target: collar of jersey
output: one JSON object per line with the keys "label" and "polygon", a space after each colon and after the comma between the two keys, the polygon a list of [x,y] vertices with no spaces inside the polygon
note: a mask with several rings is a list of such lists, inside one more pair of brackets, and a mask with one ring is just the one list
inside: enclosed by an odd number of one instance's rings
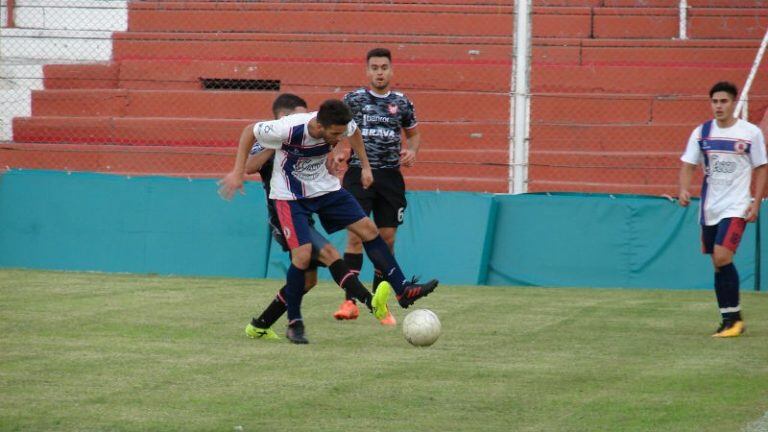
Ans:
{"label": "collar of jersey", "polygon": [[380,95],[374,92],[370,89],[368,89],[368,92],[373,96],[379,98],[386,98],[391,94],[391,90],[389,91],[384,95]]}

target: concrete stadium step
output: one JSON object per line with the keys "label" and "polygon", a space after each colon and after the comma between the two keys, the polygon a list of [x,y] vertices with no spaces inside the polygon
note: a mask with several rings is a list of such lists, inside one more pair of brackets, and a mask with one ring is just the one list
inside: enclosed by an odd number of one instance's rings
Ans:
{"label": "concrete stadium step", "polygon": [[[286,34],[231,33],[162,33],[125,32],[115,33],[113,59],[118,60],[167,59],[194,60],[236,60],[313,59],[337,52],[340,43],[344,43],[345,53],[338,61],[358,61],[374,46],[386,46],[392,50],[395,63],[434,61],[464,61],[470,64],[479,61],[489,61],[509,63],[512,55],[512,37],[489,38],[473,37],[398,36],[337,34],[328,35],[300,33]],[[760,43],[760,39],[725,40],[719,39],[687,40],[635,39],[598,39],[539,37],[533,39],[533,61],[563,64],[612,63],[645,64],[649,63],[751,65]]]}
{"label": "concrete stadium step", "polygon": [[[557,7],[578,6],[607,7],[655,7],[677,7],[677,2],[670,2],[670,0],[533,0],[534,7],[539,6],[553,6]],[[725,7],[742,8],[763,8],[768,7],[768,1],[764,0],[687,0],[688,8],[701,8],[714,7],[721,8]]]}
{"label": "concrete stadium step", "polygon": [[619,125],[565,125],[535,124],[531,126],[531,140],[530,147],[531,151],[555,151],[571,153],[586,152],[648,152],[652,153],[663,152],[676,152],[682,154],[692,130],[701,122],[705,121],[708,117],[702,117],[699,121],[683,124],[647,125],[635,125],[631,126]]}
{"label": "concrete stadium step", "polygon": [[[544,124],[600,125],[618,124],[623,126],[658,124],[695,124],[712,116],[709,100],[706,96],[682,97],[647,95],[624,95],[608,94],[602,95],[570,93],[566,94],[549,93],[536,95],[531,99],[531,125]],[[768,95],[750,95],[749,106],[750,118],[761,118],[768,108]]]}
{"label": "concrete stadium step", "polygon": [[[109,90],[94,89],[90,90],[45,90],[32,92],[32,116],[114,117],[153,117],[246,119],[271,117],[269,110],[277,92],[206,91]],[[485,122],[509,121],[509,98],[508,94],[445,92],[409,92],[409,96],[417,108],[417,118],[421,121]],[[297,91],[303,95],[311,107],[315,107],[328,98],[341,98],[345,92],[312,93]],[[281,91],[295,91],[289,87]]]}
{"label": "concrete stadium step", "polygon": [[[199,3],[193,2],[171,3],[157,3],[131,2],[129,9],[129,31],[248,32],[256,28],[261,32],[293,32],[334,33],[342,30],[347,33],[393,34],[508,36],[512,33],[511,7],[493,6],[387,5],[300,3]],[[434,18],[439,13],[439,19]],[[397,27],[391,24],[397,22]]]}
{"label": "concrete stadium step", "polygon": [[[592,37],[597,38],[674,38],[679,34],[679,15],[676,7],[661,8],[619,7],[593,8],[593,28]],[[758,8],[711,8],[703,9],[691,8],[688,14],[688,30],[690,38],[755,39],[762,36],[768,23],[768,9]]]}
{"label": "concrete stadium step", "polygon": [[[235,148],[243,128],[254,121],[249,120],[161,118],[59,117],[19,117],[14,120],[14,140],[18,142],[47,143],[106,144],[144,146],[215,147]],[[507,154],[509,145],[508,124],[474,124],[421,122],[418,126],[422,136],[422,155],[429,155],[430,160],[442,160],[462,154],[455,162],[468,161],[496,162],[500,153]],[[477,156],[468,155],[469,152],[477,152]]]}
{"label": "concrete stadium step", "polygon": [[[101,172],[130,175],[151,175],[156,174],[195,177],[220,177],[232,168],[233,148],[216,149],[195,147],[177,148],[110,145],[11,143],[0,146],[0,156],[6,166],[17,168]],[[409,190],[455,190],[485,192],[506,192],[508,168],[504,166],[492,167],[477,165],[431,162],[427,160],[413,168],[404,168],[403,173]]]}
{"label": "concrete stadium step", "polygon": [[[336,55],[338,59],[360,61],[372,47],[382,46],[391,48],[395,64],[411,61],[446,60],[459,61],[498,61],[509,62],[512,56],[512,36],[501,37],[385,35],[288,33],[198,33],[130,32],[114,33],[114,47],[113,56],[114,60],[135,59],[181,59],[212,60],[291,59],[311,59]],[[341,43],[344,47],[343,53],[338,52]]]}
{"label": "concrete stadium step", "polygon": [[641,96],[625,96],[620,98],[612,95],[596,96],[589,94],[543,94],[534,96],[531,101],[531,122],[532,126],[538,123],[555,124],[597,125],[612,124],[646,124],[650,122],[652,117],[652,98]]}
{"label": "concrete stadium step", "polygon": [[[700,66],[694,67],[585,65],[581,66],[536,64],[532,67],[531,82],[532,93],[597,93],[638,94],[689,95],[701,95],[707,93],[712,84],[718,81],[726,80],[742,84],[749,73],[750,67]],[[753,84],[752,94],[759,95],[768,94],[768,80],[756,79]],[[759,70],[768,70],[768,64]]]}
{"label": "concrete stadium step", "polygon": [[[732,8],[764,8],[768,7],[768,1],[764,0],[687,0],[687,4],[689,8],[723,8],[727,7]],[[678,2],[671,2],[668,0],[602,0],[602,6],[611,7],[677,7]],[[546,0],[533,0],[536,1],[548,1]]]}
{"label": "concrete stadium step", "polygon": [[44,75],[44,83],[46,89],[117,89],[119,86],[119,79],[120,65],[116,62],[104,62],[102,63],[80,64],[51,64],[45,65],[43,69]]}
{"label": "concrete stadium step", "polygon": [[[181,60],[124,61],[107,65],[55,65],[46,68],[46,87],[52,89],[75,85],[84,88],[90,80],[94,81],[90,88],[116,88],[158,90],[203,90],[202,79],[251,80],[255,86],[257,80],[279,81],[281,87],[299,87],[330,91],[340,87],[351,88],[367,83],[364,61],[341,61],[324,58],[317,58],[308,64],[306,60],[213,61]],[[509,93],[511,68],[510,64],[497,64],[481,61],[472,63],[443,61],[424,63],[403,63],[398,65],[393,80],[393,88],[402,89],[468,91],[498,92]]]}
{"label": "concrete stadium step", "polygon": [[651,154],[639,152],[626,154],[620,153],[608,153],[598,152],[594,153],[540,152],[532,151],[529,157],[529,175],[533,182],[544,181],[594,183],[655,186],[664,185],[672,185],[676,183],[679,167],[679,155],[675,153],[663,153]]}
{"label": "concrete stadium step", "polygon": [[720,65],[730,67],[739,66],[750,68],[761,43],[759,39],[726,40],[720,39],[685,40],[620,39],[579,40],[580,56],[579,60],[581,64],[600,64],[619,65],[624,62],[628,65],[658,65],[703,66]]}

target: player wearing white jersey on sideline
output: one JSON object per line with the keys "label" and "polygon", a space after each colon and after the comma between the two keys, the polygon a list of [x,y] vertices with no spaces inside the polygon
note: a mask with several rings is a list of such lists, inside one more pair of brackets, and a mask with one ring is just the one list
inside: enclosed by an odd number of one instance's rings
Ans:
{"label": "player wearing white jersey on sideline", "polygon": [[[375,224],[366,216],[358,203],[346,190],[342,189],[338,178],[329,173],[326,165],[328,153],[344,137],[348,137],[352,148],[358,153],[363,167],[362,179],[365,186],[370,186],[373,179],[360,132],[353,121],[350,109],[341,101],[333,99],[324,102],[316,113],[290,115],[277,120],[256,123],[252,129],[244,131],[243,136],[250,135],[265,148],[276,150],[271,186],[270,198],[274,200],[286,242],[291,250],[291,265],[288,270],[285,297],[289,322],[287,337],[295,343],[307,343],[300,309],[304,288],[304,273],[310,262],[312,248],[308,217],[315,212],[326,231],[330,233],[346,228],[352,231],[362,239],[367,254],[374,264],[385,271],[385,279],[394,288],[400,305],[406,308],[418,299],[429,294],[437,287],[438,281],[434,280],[421,284],[406,280],[398,264],[379,234]],[[390,286],[381,285],[386,288],[372,299],[359,292],[365,304],[371,305],[377,318],[381,319],[388,311],[386,304]],[[242,183],[247,151],[238,151],[235,169],[223,181],[235,188]]]}
{"label": "player wearing white jersey on sideline", "polygon": [[[697,166],[702,165],[704,169],[704,178],[701,191],[700,214],[702,249],[705,254],[710,254],[714,268],[715,292],[722,320],[713,337],[732,337],[741,335],[745,330],[739,299],[739,276],[732,260],[739,244],[746,224],[757,219],[762,199],[765,195],[768,169],[764,136],[758,126],[734,117],[735,108],[738,91],[734,84],[727,82],[717,82],[709,92],[714,118],[697,127],[691,135],[681,159],[679,202],[683,207],[689,205],[691,196],[689,191],[693,174]],[[749,196],[753,174],[754,178],[754,200]]]}

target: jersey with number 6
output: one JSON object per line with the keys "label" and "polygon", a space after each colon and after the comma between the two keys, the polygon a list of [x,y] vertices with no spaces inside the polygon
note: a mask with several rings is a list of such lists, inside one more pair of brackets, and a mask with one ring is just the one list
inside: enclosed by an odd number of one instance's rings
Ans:
{"label": "jersey with number 6", "polygon": [[[412,103],[403,93],[392,91],[384,95],[379,95],[365,88],[360,88],[345,95],[344,101],[352,111],[354,120],[360,128],[369,162],[372,168],[399,168],[400,164],[401,137],[402,129],[410,129],[417,126],[414,107]],[[349,166],[360,167],[361,163],[354,153],[349,160]]]}

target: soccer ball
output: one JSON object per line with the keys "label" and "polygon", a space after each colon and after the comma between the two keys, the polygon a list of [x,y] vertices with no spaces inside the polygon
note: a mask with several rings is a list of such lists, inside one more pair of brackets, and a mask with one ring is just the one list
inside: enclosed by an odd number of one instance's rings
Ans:
{"label": "soccer ball", "polygon": [[440,335],[441,329],[441,324],[439,319],[435,313],[427,309],[418,309],[409,313],[405,318],[402,327],[405,338],[411,345],[424,347],[432,345],[437,340]]}

